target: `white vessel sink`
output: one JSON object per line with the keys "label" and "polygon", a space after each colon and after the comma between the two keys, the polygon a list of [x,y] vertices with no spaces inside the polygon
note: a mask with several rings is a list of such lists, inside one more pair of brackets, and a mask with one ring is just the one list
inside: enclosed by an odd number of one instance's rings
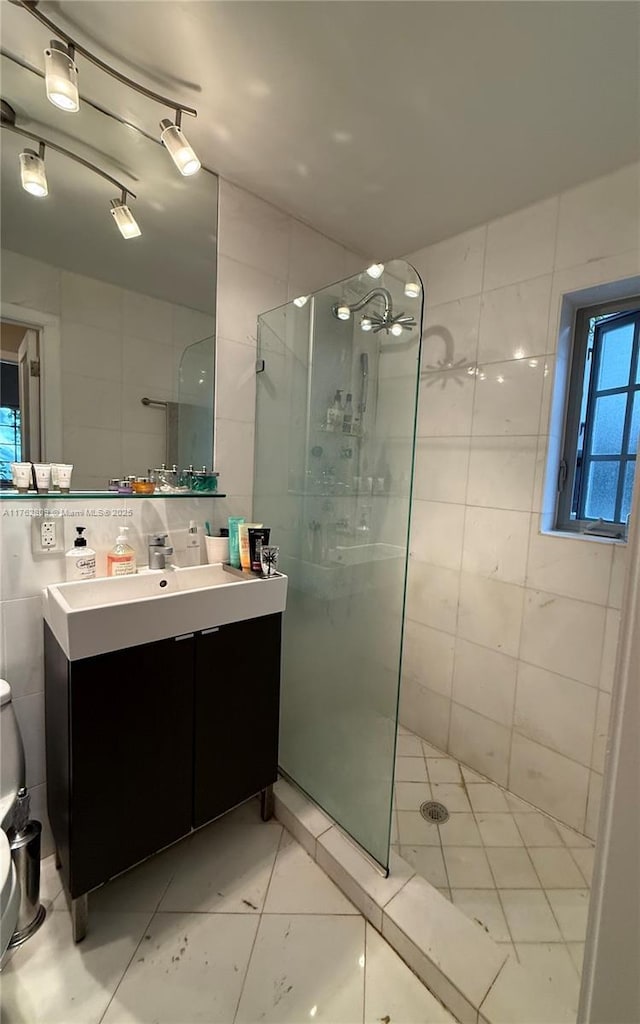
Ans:
{"label": "white vessel sink", "polygon": [[135,575],[49,585],[43,592],[43,616],[69,659],[76,660],[238,621],[285,611],[288,578],[281,574],[269,579],[236,576],[224,570],[220,563],[204,566],[141,572]]}

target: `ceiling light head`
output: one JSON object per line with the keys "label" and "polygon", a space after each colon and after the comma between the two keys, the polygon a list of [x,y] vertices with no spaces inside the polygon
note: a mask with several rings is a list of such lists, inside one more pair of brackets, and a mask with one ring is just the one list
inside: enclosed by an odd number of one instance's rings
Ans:
{"label": "ceiling light head", "polygon": [[126,239],[137,237],[141,236],[141,230],[138,225],[126,202],[127,194],[124,190],[121,199],[111,199],[111,212],[116,224],[122,235]]}
{"label": "ceiling light head", "polygon": [[368,332],[372,330],[373,325],[371,320],[369,317],[363,316],[360,323],[360,326],[363,331]]}
{"label": "ceiling light head", "polygon": [[421,290],[420,285],[416,280],[410,280],[405,283],[404,289],[404,293],[406,297],[413,298],[417,298],[419,295]]}
{"label": "ceiling light head", "polygon": [[79,96],[77,83],[78,69],[74,62],[74,47],[57,40],[51,40],[49,48],[44,51],[45,59],[45,77],[46,93],[50,102],[66,112],[77,112],[79,108]]}
{"label": "ceiling light head", "polygon": [[337,318],[344,321],[349,320],[351,313],[349,306],[345,305],[338,305],[336,308],[336,314]]}
{"label": "ceiling light head", "polygon": [[367,268],[366,272],[371,278],[376,279],[380,278],[384,271],[384,264],[380,263],[375,263]]}
{"label": "ceiling light head", "polygon": [[193,149],[187,140],[180,126],[180,111],[176,111],[176,124],[165,118],[160,121],[162,143],[164,144],[178,169],[183,176],[190,176],[196,173],[200,168],[201,164]]}
{"label": "ceiling light head", "polygon": [[309,298],[308,294],[297,297],[293,299],[293,303],[296,307],[301,308],[305,306]]}
{"label": "ceiling light head", "polygon": [[30,149],[25,149],[19,156],[21,180],[22,188],[34,197],[45,197],[49,194],[44,159],[45,146],[41,142],[39,154]]}
{"label": "ceiling light head", "polygon": [[394,323],[390,329],[391,334],[397,337],[401,336],[403,332],[403,328],[402,324],[398,323]]}

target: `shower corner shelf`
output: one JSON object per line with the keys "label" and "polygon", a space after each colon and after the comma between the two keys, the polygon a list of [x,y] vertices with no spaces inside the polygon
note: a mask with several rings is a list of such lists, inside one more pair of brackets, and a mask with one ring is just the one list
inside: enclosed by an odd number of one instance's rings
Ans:
{"label": "shower corner shelf", "polygon": [[349,431],[340,430],[338,431],[329,430],[326,425],[322,423],[315,428],[317,432],[327,435],[332,435],[333,437],[345,439],[346,438],[355,438],[362,439],[364,436],[364,431],[361,429],[357,429]]}

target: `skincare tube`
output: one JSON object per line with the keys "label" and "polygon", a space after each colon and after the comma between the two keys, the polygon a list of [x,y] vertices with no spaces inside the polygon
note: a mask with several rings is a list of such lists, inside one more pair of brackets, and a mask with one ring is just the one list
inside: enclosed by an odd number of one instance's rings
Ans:
{"label": "skincare tube", "polygon": [[69,493],[72,472],[73,468],[73,464],[58,464],[57,469],[58,483],[60,492],[65,493]]}
{"label": "skincare tube", "polygon": [[15,485],[19,493],[27,493],[32,483],[32,468],[31,463],[12,463],[12,475],[14,479]]}
{"label": "skincare tube", "polygon": [[262,528],[262,523],[244,523],[239,526],[240,560],[241,568],[246,571],[251,570],[251,563],[248,532],[249,528],[256,529]]}
{"label": "skincare tube", "polygon": [[50,464],[40,464],[34,463],[37,489],[38,493],[48,493],[51,480],[51,468]]}
{"label": "skincare tube", "polygon": [[249,527],[248,533],[250,560],[250,567],[253,572],[261,572],[261,559],[260,555],[262,546],[269,544],[270,528],[255,528]]}
{"label": "skincare tube", "polygon": [[229,561],[230,565],[236,568],[240,568],[241,564],[240,557],[239,534],[239,526],[245,522],[244,517],[236,516],[232,516],[228,518],[229,536]]}
{"label": "skincare tube", "polygon": [[51,463],[51,491],[59,491],[58,468],[58,464]]}

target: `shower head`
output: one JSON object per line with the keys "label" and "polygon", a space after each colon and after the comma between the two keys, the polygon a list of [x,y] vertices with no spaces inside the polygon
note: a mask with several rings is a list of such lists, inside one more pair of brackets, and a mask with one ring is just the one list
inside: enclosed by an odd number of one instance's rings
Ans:
{"label": "shower head", "polygon": [[351,313],[359,311],[375,298],[382,298],[384,304],[382,313],[375,312],[369,313],[362,319],[367,321],[367,329],[377,333],[384,330],[387,334],[391,333],[399,337],[404,330],[411,330],[417,325],[414,317],[404,313],[394,314],[392,296],[387,289],[380,287],[371,290],[361,299],[351,304],[337,303],[332,307],[332,313],[336,318],[344,320],[349,319]]}

